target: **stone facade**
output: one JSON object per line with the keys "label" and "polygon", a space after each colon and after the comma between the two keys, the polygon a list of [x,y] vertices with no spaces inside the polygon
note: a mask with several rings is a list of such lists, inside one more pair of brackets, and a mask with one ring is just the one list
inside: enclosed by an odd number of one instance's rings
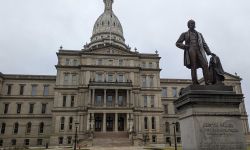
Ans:
{"label": "stone facade", "polygon": [[[85,45],[83,50],[66,50],[61,47],[57,54],[58,60],[58,64],[56,65],[57,75],[53,76],[25,75],[10,75],[0,73],[0,147],[16,147],[43,146],[47,144],[55,146],[68,146],[73,144],[75,129],[78,128],[78,138],[80,143],[91,140],[95,134],[101,133],[105,134],[114,133],[127,133],[130,140],[134,145],[141,145],[146,142],[152,144],[169,144],[173,145],[174,141],[173,130],[173,123],[176,123],[177,138],[177,142],[181,144],[180,131],[180,127],[173,103],[178,97],[180,89],[186,87],[191,84],[191,80],[179,79],[160,79],[160,72],[161,70],[159,64],[161,58],[158,53],[152,54],[146,54],[133,51],[126,45],[121,25],[118,19],[114,14],[112,10],[112,6],[113,0],[104,0],[105,4],[105,9],[103,14],[99,18],[95,24],[92,37],[90,43]],[[237,93],[242,93],[239,77],[230,74],[226,74],[225,85],[232,85]],[[246,135],[249,133],[247,116],[244,101],[240,106],[241,117]]]}

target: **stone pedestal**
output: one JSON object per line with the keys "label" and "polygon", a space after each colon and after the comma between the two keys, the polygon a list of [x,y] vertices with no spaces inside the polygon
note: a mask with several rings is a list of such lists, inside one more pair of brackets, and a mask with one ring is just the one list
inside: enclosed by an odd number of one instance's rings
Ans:
{"label": "stone pedestal", "polygon": [[218,85],[212,86],[208,86],[192,85],[182,90],[181,95],[179,99],[175,101],[175,106],[179,117],[181,129],[181,134],[183,150],[246,150],[246,146],[245,137],[243,131],[243,126],[240,118],[239,105],[242,101],[244,95],[233,93],[233,88],[229,86]]}

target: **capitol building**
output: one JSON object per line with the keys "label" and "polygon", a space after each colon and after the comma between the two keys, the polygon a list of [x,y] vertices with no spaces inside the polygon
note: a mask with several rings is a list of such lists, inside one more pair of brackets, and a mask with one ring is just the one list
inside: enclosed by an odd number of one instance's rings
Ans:
{"label": "capitol building", "polygon": [[[94,25],[90,43],[84,44],[84,49],[76,50],[66,50],[61,47],[57,53],[58,62],[56,65],[57,74],[53,76],[35,75],[9,74],[0,73],[0,148],[15,147],[45,147],[46,145],[53,146],[74,146],[75,134],[77,128],[77,141],[79,146],[103,146],[108,145],[123,146],[136,145],[141,146],[145,144],[160,144],[173,145],[175,141],[180,145],[181,143],[181,134],[180,125],[178,121],[178,114],[175,113],[174,101],[179,97],[180,90],[190,85],[193,81],[186,79],[174,79],[160,78],[160,74],[161,70],[159,65],[161,57],[158,53],[140,53],[136,50],[132,50],[125,42],[122,25],[118,18],[114,13],[112,9],[113,0],[104,0],[105,7],[104,11],[96,21]],[[242,94],[241,83],[241,77],[226,72],[224,84],[232,86],[237,94]],[[244,100],[239,109],[241,115],[241,119],[246,137],[249,133],[248,118],[245,107]]]}

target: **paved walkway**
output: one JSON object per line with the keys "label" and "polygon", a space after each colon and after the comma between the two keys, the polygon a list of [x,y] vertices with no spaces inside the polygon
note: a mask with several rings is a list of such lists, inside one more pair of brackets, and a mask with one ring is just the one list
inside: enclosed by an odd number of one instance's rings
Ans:
{"label": "paved walkway", "polygon": [[[142,147],[136,147],[132,146],[128,147],[100,147],[94,146],[96,147],[82,148],[82,150],[147,150]],[[72,148],[50,148],[47,150],[72,150]]]}

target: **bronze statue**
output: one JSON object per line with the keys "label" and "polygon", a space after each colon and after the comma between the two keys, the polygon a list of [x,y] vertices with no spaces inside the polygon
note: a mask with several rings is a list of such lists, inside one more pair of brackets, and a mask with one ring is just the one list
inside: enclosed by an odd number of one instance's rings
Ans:
{"label": "bronze statue", "polygon": [[220,60],[219,57],[212,53],[212,57],[210,58],[209,67],[210,76],[210,80],[212,84],[223,84],[223,82],[225,79],[224,75],[224,71]]}
{"label": "bronze statue", "polygon": [[[191,69],[191,73],[192,79],[193,84],[195,85],[199,84],[197,77],[197,70],[198,68],[202,68],[205,84],[208,85],[210,84],[209,79],[208,60],[207,62],[206,54],[209,55],[211,55],[212,54],[201,33],[197,32],[195,29],[195,22],[194,20],[190,20],[189,22],[188,20],[188,26],[189,30],[186,32],[182,33],[176,44],[177,47],[184,50],[184,64],[187,68]],[[185,44],[182,43],[185,42]]]}

